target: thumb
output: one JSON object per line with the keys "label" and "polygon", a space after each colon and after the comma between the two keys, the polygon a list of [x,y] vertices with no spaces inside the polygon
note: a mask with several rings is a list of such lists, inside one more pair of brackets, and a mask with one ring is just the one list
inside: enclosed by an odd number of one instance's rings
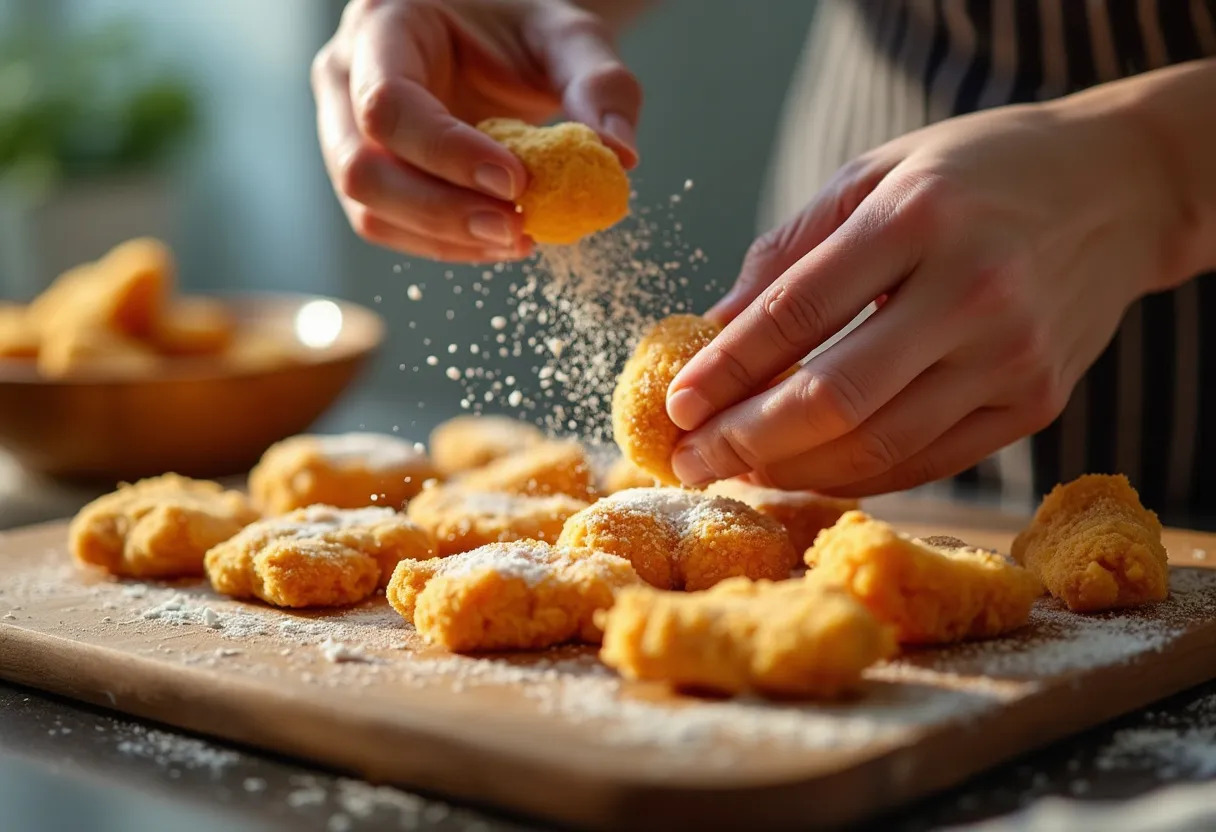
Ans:
{"label": "thumb", "polygon": [[638,80],[622,63],[614,46],[611,33],[600,17],[566,5],[546,5],[532,22],[529,40],[533,52],[544,67],[562,101],[564,111],[570,118],[588,124],[614,150],[626,168],[633,168],[638,162],[635,133],[643,94]]}

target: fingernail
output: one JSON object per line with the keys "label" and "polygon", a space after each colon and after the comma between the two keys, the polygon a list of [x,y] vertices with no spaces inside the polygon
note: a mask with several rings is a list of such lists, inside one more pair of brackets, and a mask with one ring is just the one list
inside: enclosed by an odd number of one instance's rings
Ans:
{"label": "fingernail", "polygon": [[483,211],[472,214],[468,221],[468,230],[471,235],[481,241],[500,247],[510,246],[516,241],[506,218],[500,213],[489,211]]}
{"label": "fingernail", "polygon": [[668,415],[679,428],[688,431],[696,429],[713,414],[713,407],[707,399],[694,389],[690,388],[685,388],[668,395],[666,404]]}
{"label": "fingernail", "polygon": [[617,113],[608,113],[602,117],[602,132],[627,149],[636,158],[636,136],[635,129],[631,122],[623,116]]}
{"label": "fingernail", "polygon": [[672,461],[673,471],[683,484],[690,486],[699,486],[710,482],[715,478],[713,473],[698,450],[691,446],[685,446],[678,449],[673,456]]}
{"label": "fingernail", "polygon": [[508,169],[500,165],[489,163],[481,163],[475,168],[473,178],[476,185],[485,192],[504,200],[513,200],[515,196],[515,186],[514,177]]}

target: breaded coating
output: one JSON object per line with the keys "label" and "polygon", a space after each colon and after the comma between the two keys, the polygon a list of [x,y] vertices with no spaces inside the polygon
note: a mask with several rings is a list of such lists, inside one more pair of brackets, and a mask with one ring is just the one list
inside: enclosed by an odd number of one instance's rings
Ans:
{"label": "breaded coating", "polygon": [[80,266],[65,272],[44,292],[30,304],[29,313],[34,325],[45,334],[48,327],[71,328],[92,325],[107,329],[118,335],[134,338],[147,338],[153,334],[175,280],[175,263],[171,252],[162,242],[148,238],[138,238],[118,245],[98,261]]}
{"label": "breaded coating", "polygon": [[1001,635],[1027,624],[1033,601],[1042,594],[1042,586],[1033,574],[994,552],[974,548],[959,540],[946,537],[915,539],[898,534],[892,527],[859,511],[850,511],[832,527],[821,532],[812,548],[806,552],[806,563],[813,568],[808,580],[842,587],[870,609],[879,620],[894,625],[898,642],[905,644],[940,644]]}
{"label": "breaded coating", "polygon": [[94,323],[75,322],[70,319],[61,319],[60,323],[51,324],[44,330],[37,366],[40,373],[50,378],[62,378],[90,373],[120,376],[145,376],[153,373],[163,366],[164,359],[144,343]]}
{"label": "breaded coating", "polygon": [[755,693],[781,698],[837,698],[858,688],[864,668],[893,654],[895,645],[890,628],[883,625],[861,604],[841,590],[800,580],[774,582],[732,578],[706,591],[689,593],[666,592],[645,587],[623,589],[611,609],[599,616],[605,631],[600,659],[629,679],[666,682],[675,688],[729,694]]}
{"label": "breaded coating", "polygon": [[584,124],[569,122],[547,127],[536,127],[515,119],[497,118],[482,121],[477,128],[503,144],[520,159],[528,173],[528,184],[517,204],[523,215],[523,231],[538,243],[563,245],[574,243],[588,235],[613,226],[629,213],[630,182],[616,154],[601,142],[597,134]]}
{"label": "breaded coating", "polygon": [[224,489],[215,482],[194,480],[173,474],[162,476],[124,485],[86,505],[73,519],[69,528],[69,548],[79,562],[98,566],[116,575],[144,578],[194,576],[203,574],[204,554],[213,546],[232,537],[259,516],[242,493]]}
{"label": "breaded coating", "polygon": [[232,343],[236,324],[232,315],[223,303],[214,299],[199,297],[184,297],[171,302],[153,326],[152,339],[158,350],[164,354],[181,356],[194,355],[212,355],[222,352]]}
{"label": "breaded coating", "polygon": [[481,467],[501,457],[545,441],[545,435],[535,425],[505,416],[487,415],[465,415],[452,418],[438,425],[430,434],[429,447],[433,462],[443,476],[450,477],[468,470]]}
{"label": "breaded coating", "polygon": [[1165,600],[1169,590],[1167,554],[1161,539],[1162,527],[1155,513],[1145,508],[1126,476],[1092,474],[1055,487],[1042,501],[1031,524],[1015,538],[1012,555],[1041,579],[1051,594],[1062,599],[1072,611],[1088,612],[1127,607]]}
{"label": "breaded coating", "polygon": [[387,583],[400,560],[427,560],[436,554],[435,540],[426,530],[390,508],[339,509],[331,506],[315,505],[282,516],[254,523],[232,538],[211,548],[205,555],[206,572],[216,592],[238,598],[256,597],[270,604],[283,607],[341,606],[359,602]]}
{"label": "breaded coating", "polygon": [[657,322],[640,341],[618,377],[612,400],[612,418],[614,437],[624,456],[640,469],[654,476],[663,485],[679,485],[679,480],[672,470],[671,457],[675,446],[684,433],[669,418],[666,407],[667,390],[673,379],[694,355],[711,342],[720,331],[718,325],[694,315],[674,315]]}
{"label": "breaded coating", "polygon": [[598,552],[557,547],[534,539],[492,544],[449,557],[416,562],[402,561],[394,573],[386,592],[390,604],[428,640],[456,652],[517,649],[538,649],[570,641],[599,643],[602,634],[594,619],[596,612],[610,607],[618,589],[642,583],[628,562],[622,558]]}
{"label": "breaded coating", "polygon": [[740,479],[730,479],[713,483],[705,489],[707,493],[733,498],[745,503],[782,524],[785,528],[796,550],[802,553],[813,544],[819,532],[835,524],[845,512],[858,509],[858,500],[829,497],[810,491],[788,491],[757,486]]}
{"label": "breaded coating", "polygon": [[643,471],[623,456],[619,456],[613,461],[600,479],[600,489],[603,494],[610,494],[633,488],[654,487],[660,485],[655,477]]}
{"label": "breaded coating", "polygon": [[36,359],[39,353],[40,339],[38,331],[30,319],[26,307],[15,304],[0,303],[0,359],[8,358],[17,359]]}
{"label": "breaded coating", "polygon": [[249,491],[255,503],[264,514],[273,515],[316,504],[323,504],[341,508],[357,508],[376,505],[399,509],[422,489],[424,483],[438,475],[421,446],[396,436],[370,433],[347,433],[332,435],[301,435],[288,438],[270,447],[249,474]]}
{"label": "breaded coating", "polygon": [[444,484],[427,488],[410,502],[407,511],[410,518],[431,532],[437,540],[439,555],[444,556],[467,551],[495,542],[505,542],[531,538],[552,542],[558,538],[567,518],[589,505],[586,501],[562,494],[535,496],[489,492],[470,491],[454,484]]}
{"label": "breaded coating", "polygon": [[799,557],[781,525],[737,500],[674,488],[638,488],[619,492],[602,499],[567,520],[558,541],[561,545],[595,549],[628,558],[644,581],[663,590],[703,590],[731,576],[778,580],[788,578]]}
{"label": "breaded coating", "polygon": [[590,468],[585,450],[578,442],[551,440],[500,457],[480,468],[467,472],[455,480],[462,488],[471,491],[499,492],[539,496],[554,494],[564,494],[581,499],[589,499],[594,497]]}

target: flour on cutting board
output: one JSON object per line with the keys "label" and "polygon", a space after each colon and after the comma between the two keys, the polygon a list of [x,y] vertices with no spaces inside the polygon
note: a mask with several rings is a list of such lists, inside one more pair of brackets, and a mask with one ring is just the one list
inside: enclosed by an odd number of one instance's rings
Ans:
{"label": "flour on cutting board", "polygon": [[[218,597],[201,580],[160,584],[130,584],[79,571],[57,559],[13,575],[0,602],[5,610],[5,599],[57,600],[77,639],[103,644],[119,637],[128,647],[161,660],[235,674],[244,679],[355,691],[366,697],[402,688],[446,690],[453,694],[489,688],[518,698],[538,715],[594,728],[605,745],[649,748],[664,755],[701,756],[710,767],[729,767],[739,749],[761,745],[801,749],[839,749],[880,742],[913,728],[968,719],[1025,692],[1041,678],[1121,662],[1162,647],[1189,622],[1216,614],[1216,573],[1175,569],[1170,600],[1156,607],[1153,615],[1074,616],[1049,599],[1037,603],[1030,626],[1018,637],[921,652],[870,669],[866,693],[857,701],[831,704],[780,704],[744,699],[714,701],[652,696],[648,689],[622,682],[586,648],[560,648],[532,656],[465,657],[430,648],[380,597],[343,611],[325,614],[290,612]],[[17,626],[30,614],[11,603]],[[94,612],[112,609],[107,623]]]}

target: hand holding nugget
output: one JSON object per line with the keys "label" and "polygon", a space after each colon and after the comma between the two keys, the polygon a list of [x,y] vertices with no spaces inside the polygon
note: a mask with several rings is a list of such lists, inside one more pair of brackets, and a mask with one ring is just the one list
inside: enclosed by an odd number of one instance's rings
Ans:
{"label": "hand holding nugget", "polygon": [[1094,474],[1055,487],[1044,499],[1030,525],[1014,540],[1012,551],[1015,558],[1041,578],[1051,594],[1062,599],[1072,611],[1092,612],[1165,600],[1169,590],[1167,554],[1161,540],[1162,527],[1155,513],[1144,508],[1126,477]]}
{"label": "hand holding nugget", "polygon": [[319,135],[327,170],[353,228],[367,240],[394,249],[436,259],[470,262],[516,259],[528,255],[531,245],[522,228],[527,219],[512,204],[525,194],[529,179],[525,163],[507,148],[471,126],[490,117],[509,117],[540,124],[559,112],[594,129],[627,166],[635,164],[634,132],[642,96],[637,81],[622,65],[614,47],[612,26],[623,22],[625,8],[637,3],[604,4],[608,21],[564,0],[518,0],[508,3],[390,0],[349,5],[333,38],[317,53],[312,72]]}

